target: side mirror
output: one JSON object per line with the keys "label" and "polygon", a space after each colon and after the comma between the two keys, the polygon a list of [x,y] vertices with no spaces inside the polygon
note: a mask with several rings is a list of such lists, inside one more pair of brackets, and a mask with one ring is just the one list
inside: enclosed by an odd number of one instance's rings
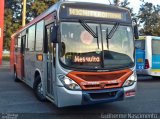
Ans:
{"label": "side mirror", "polygon": [[61,56],[63,57],[65,55],[66,51],[66,47],[64,42],[61,43],[61,48],[62,52],[61,50]]}
{"label": "side mirror", "polygon": [[50,34],[50,39],[52,43],[57,43],[58,42],[57,38],[58,28],[57,26],[53,26],[51,29]]}
{"label": "side mirror", "polygon": [[139,33],[138,29],[137,20],[135,19],[133,19],[134,32],[134,35],[135,39],[139,39]]}
{"label": "side mirror", "polygon": [[134,33],[135,39],[139,39],[139,37],[138,26],[136,24],[134,27]]}

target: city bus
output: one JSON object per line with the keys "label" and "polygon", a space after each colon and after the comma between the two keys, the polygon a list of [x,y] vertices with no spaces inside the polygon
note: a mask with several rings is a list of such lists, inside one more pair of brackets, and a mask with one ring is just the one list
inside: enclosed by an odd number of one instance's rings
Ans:
{"label": "city bus", "polygon": [[146,53],[145,55],[146,51],[145,53],[146,50],[145,49],[146,44],[145,46],[146,42],[146,37],[144,36],[139,36],[139,39],[135,40],[135,46],[136,52],[135,50],[136,54],[136,66],[137,74],[146,74],[146,70],[148,67],[147,68],[148,65],[147,64],[148,60],[146,59],[145,58]]}
{"label": "city bus", "polygon": [[138,40],[135,41],[136,53],[136,64],[137,74],[144,75],[156,76],[160,76],[160,48],[159,50],[160,42],[160,37],[156,36],[140,36]]}
{"label": "city bus", "polygon": [[11,39],[11,64],[14,74],[14,80],[24,82],[31,87],[32,87],[37,98],[41,101],[49,100],[59,107],[82,105],[118,101],[135,96],[137,81],[135,63],[135,56],[134,39],[138,38],[137,25],[134,25],[128,10],[120,7],[97,3],[65,1],[59,1],[28,24],[12,35]]}

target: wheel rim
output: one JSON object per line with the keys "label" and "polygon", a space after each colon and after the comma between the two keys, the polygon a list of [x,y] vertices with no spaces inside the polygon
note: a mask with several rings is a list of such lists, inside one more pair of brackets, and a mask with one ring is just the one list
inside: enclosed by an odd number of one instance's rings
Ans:
{"label": "wheel rim", "polygon": [[41,81],[38,85],[38,93],[42,95],[43,95],[43,91],[42,84]]}
{"label": "wheel rim", "polygon": [[15,70],[14,73],[14,78],[18,77],[17,76]]}

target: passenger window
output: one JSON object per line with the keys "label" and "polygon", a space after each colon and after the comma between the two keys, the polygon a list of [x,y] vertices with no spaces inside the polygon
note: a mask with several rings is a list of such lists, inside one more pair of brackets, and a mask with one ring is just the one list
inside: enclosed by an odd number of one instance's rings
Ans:
{"label": "passenger window", "polygon": [[35,25],[33,26],[31,26],[28,31],[28,50],[30,51],[34,51],[35,41]]}
{"label": "passenger window", "polygon": [[18,48],[21,48],[21,35],[18,35]]}
{"label": "passenger window", "polygon": [[36,32],[36,51],[42,51],[43,49],[43,45],[44,31],[44,21],[39,21],[41,22],[37,23]]}
{"label": "passenger window", "polygon": [[19,50],[17,49],[18,47],[18,37],[15,37],[15,51]]}

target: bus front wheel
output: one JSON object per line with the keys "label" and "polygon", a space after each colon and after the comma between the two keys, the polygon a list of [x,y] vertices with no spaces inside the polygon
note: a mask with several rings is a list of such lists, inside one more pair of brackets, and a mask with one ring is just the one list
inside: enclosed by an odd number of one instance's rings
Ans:
{"label": "bus front wheel", "polygon": [[41,78],[40,76],[37,76],[35,80],[34,87],[34,92],[38,100],[43,102],[47,100],[46,99],[43,93],[43,89],[42,85]]}

